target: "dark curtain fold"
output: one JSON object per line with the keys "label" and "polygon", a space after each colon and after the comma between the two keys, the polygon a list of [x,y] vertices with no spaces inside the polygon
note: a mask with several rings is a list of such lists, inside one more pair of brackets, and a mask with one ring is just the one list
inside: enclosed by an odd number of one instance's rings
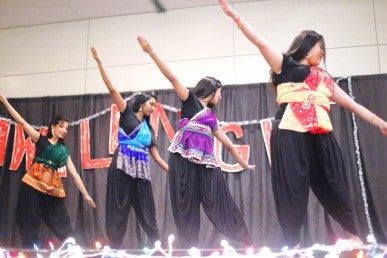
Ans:
{"label": "dark curtain fold", "polygon": [[[264,144],[260,125],[251,121],[274,116],[276,110],[275,95],[271,87],[265,83],[243,85],[226,85],[223,89],[223,98],[218,107],[218,116],[221,121],[229,122],[233,121],[242,122],[243,135],[239,140],[231,133],[227,133],[233,142],[240,145],[250,144],[250,163],[257,166],[256,171],[250,172],[224,173],[233,197],[242,211],[256,247],[264,246],[277,247],[281,242],[281,230],[278,224],[271,190],[270,167]],[[90,125],[91,158],[102,158],[111,157],[108,152],[110,113],[102,114],[94,118],[90,116],[108,108],[112,103],[110,96],[106,94],[76,96],[10,99],[10,102],[28,122],[34,125],[46,125],[53,114],[62,114],[72,122],[89,116]],[[80,151],[80,128],[78,124],[70,127],[66,140],[73,160],[90,194],[98,205],[95,210],[87,206],[71,178],[65,179],[66,204],[74,230],[74,236],[78,243],[85,247],[93,248],[96,241],[100,241],[103,245],[108,244],[105,231],[105,206],[107,168],[87,170],[81,168]],[[387,147],[387,140],[378,129],[356,117],[363,170],[371,219],[378,241],[386,243],[387,227],[386,223],[387,213],[386,191],[387,167],[386,159]],[[354,126],[350,112],[333,104],[331,115],[335,135],[341,147],[346,166],[346,171],[356,215],[356,220],[362,239],[368,235],[368,229],[360,187],[354,136]],[[25,159],[16,171],[9,171],[9,165],[11,160],[14,129],[12,124],[7,144],[5,163],[0,169],[0,247],[20,247],[20,234],[15,223],[15,211],[21,178],[25,172]],[[387,91],[387,75],[352,76],[350,85],[345,78],[338,83],[347,93],[350,86],[357,101],[387,120],[387,106],[385,98]],[[311,194],[308,211],[308,215],[302,230],[302,245],[309,246],[317,242],[330,244],[338,237],[343,237],[343,229],[325,213],[313,194]],[[176,232],[171,211],[167,174],[152,162],[152,184],[155,200],[158,224],[162,240],[167,241],[168,235]],[[122,249],[141,249],[146,241],[144,233],[136,220],[135,213],[131,211],[126,235],[122,245]],[[216,248],[224,238],[201,213],[200,248]],[[173,107],[180,108],[181,103],[172,90],[158,90],[151,92],[157,96],[159,103]],[[167,161],[169,141],[160,123],[158,142],[159,153]],[[42,225],[40,239],[44,246],[55,238],[47,227]],[[175,131],[178,118],[177,113],[164,109]],[[228,163],[236,163],[223,148],[222,159]],[[9,115],[1,105],[0,115],[9,119]],[[231,241],[232,246],[241,247],[241,243]],[[125,92],[123,97],[131,96],[131,92]]]}
{"label": "dark curtain fold", "polygon": [[[361,119],[356,117],[355,122],[358,132],[358,141],[361,152],[360,160],[362,165],[366,190],[367,200],[369,207],[370,217],[376,237],[379,242],[386,243],[387,239],[387,178],[386,174],[387,168],[387,138],[382,135],[378,129]],[[349,87],[352,86],[353,95],[356,101],[369,109],[379,116],[385,119],[387,118],[387,103],[386,99],[387,93],[387,74],[380,74],[380,75],[353,77],[350,84],[345,79],[342,84],[344,91],[348,92]],[[364,213],[363,198],[359,192],[360,188],[356,187],[354,193],[356,197],[355,208],[359,214]],[[362,230],[362,232],[366,231],[366,216],[364,215],[359,218],[359,226]],[[348,130],[349,137],[354,130],[352,123],[351,126],[340,131]],[[354,179],[353,184],[359,185],[359,178],[351,177]],[[353,165],[351,173],[356,173],[359,169]],[[353,160],[355,156],[351,151],[349,154]]]}

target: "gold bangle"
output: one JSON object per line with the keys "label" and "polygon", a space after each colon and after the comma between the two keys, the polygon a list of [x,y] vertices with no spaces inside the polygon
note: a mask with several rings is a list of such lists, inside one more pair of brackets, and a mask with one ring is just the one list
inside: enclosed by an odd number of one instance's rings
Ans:
{"label": "gold bangle", "polygon": [[244,24],[244,18],[242,17],[241,16],[236,24],[238,29],[241,29]]}

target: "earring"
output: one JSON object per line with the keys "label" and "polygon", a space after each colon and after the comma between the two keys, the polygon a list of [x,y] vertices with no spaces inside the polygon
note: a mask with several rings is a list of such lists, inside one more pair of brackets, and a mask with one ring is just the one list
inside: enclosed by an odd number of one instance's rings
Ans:
{"label": "earring", "polygon": [[311,54],[309,52],[305,57],[306,59],[307,57],[307,59],[311,57]]}
{"label": "earring", "polygon": [[140,106],[139,111],[142,111],[142,108]]}

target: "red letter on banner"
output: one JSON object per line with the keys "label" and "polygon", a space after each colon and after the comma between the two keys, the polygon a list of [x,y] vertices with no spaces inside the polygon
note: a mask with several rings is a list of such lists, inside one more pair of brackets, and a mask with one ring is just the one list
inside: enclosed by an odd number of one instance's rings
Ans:
{"label": "red letter on banner", "polygon": [[102,168],[109,167],[109,166],[111,162],[111,158],[91,159],[90,150],[90,138],[89,123],[89,119],[85,119],[81,122],[80,126],[80,130],[81,136],[80,135],[81,143],[81,160],[82,168],[87,169]]}
{"label": "red letter on banner", "polygon": [[110,129],[109,138],[109,154],[114,154],[114,152],[118,145],[118,133],[119,123],[120,113],[117,106],[114,104],[112,104],[111,107]]}
{"label": "red letter on banner", "polygon": [[7,143],[10,125],[10,122],[5,119],[1,118],[0,119],[0,166],[3,166],[4,162],[5,154]]}
{"label": "red letter on banner", "polygon": [[33,158],[35,154],[35,147],[32,143],[31,139],[29,138],[25,139],[23,128],[21,125],[16,125],[15,128],[15,132],[13,148],[12,158],[10,166],[10,170],[16,171],[15,170],[19,167],[24,155],[25,152],[26,154],[26,170],[29,168],[32,162]]}
{"label": "red letter on banner", "polygon": [[47,136],[48,132],[48,128],[46,127],[41,127],[39,131],[40,134],[46,136]]}
{"label": "red letter on banner", "polygon": [[268,156],[269,164],[271,165],[270,139],[271,135],[272,127],[272,119],[270,118],[266,118],[268,119],[261,120],[260,124],[261,124],[262,135],[263,137],[267,155]]}
{"label": "red letter on banner", "polygon": [[160,119],[163,127],[164,128],[168,138],[170,142],[172,141],[175,133],[166,115],[164,110],[160,104],[157,104],[155,109],[150,118],[150,122],[153,128],[155,135],[156,140],[158,136],[159,119]]}
{"label": "red letter on banner", "polygon": [[[243,170],[242,166],[238,163],[232,164],[228,164],[222,161],[221,157],[222,149],[222,144],[215,138],[214,152],[215,156],[220,164],[221,166],[222,171],[229,172],[237,172]],[[225,133],[229,132],[233,132],[238,140],[240,138],[243,136],[243,132],[241,127],[239,125],[235,124],[228,124],[221,127],[220,130],[224,131]],[[235,145],[236,149],[238,150],[242,157],[247,163],[249,159],[250,150],[250,146],[248,145]]]}

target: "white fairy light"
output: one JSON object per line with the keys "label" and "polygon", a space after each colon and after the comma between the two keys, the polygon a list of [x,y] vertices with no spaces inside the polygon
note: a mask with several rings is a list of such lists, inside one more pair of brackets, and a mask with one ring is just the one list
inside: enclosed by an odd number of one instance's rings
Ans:
{"label": "white fairy light", "polygon": [[254,248],[250,247],[249,246],[246,250],[246,255],[250,256],[254,254]]}
{"label": "white fairy light", "polygon": [[288,251],[289,249],[289,247],[288,246],[284,246],[281,248],[281,252]]}
{"label": "white fairy light", "polygon": [[368,243],[375,244],[377,243],[375,236],[373,234],[369,234],[366,239]]}
{"label": "white fairy light", "polygon": [[112,251],[110,247],[108,246],[104,246],[102,250],[102,255],[101,253],[102,258],[105,257],[111,257]]}
{"label": "white fairy light", "polygon": [[191,257],[197,257],[195,258],[201,257],[201,254],[199,249],[195,247],[193,247],[189,249],[189,252],[188,252]]}
{"label": "white fairy light", "polygon": [[68,257],[84,257],[83,254],[83,249],[78,245],[71,245],[68,250]]}
{"label": "white fairy light", "polygon": [[[171,255],[166,253],[166,252],[161,246],[161,241],[157,240],[154,244],[154,248],[149,250],[149,249],[144,248],[143,250],[146,255],[147,256],[151,256],[155,253],[158,252],[162,254],[162,255],[166,257],[170,257]],[[170,253],[172,253],[172,247],[170,247]]]}
{"label": "white fairy light", "polygon": [[229,247],[229,244],[227,240],[222,240],[220,243],[222,247],[226,248]]}
{"label": "white fairy light", "polygon": [[217,250],[216,250],[212,252],[210,256],[211,257],[220,257],[220,252]]}
{"label": "white fairy light", "polygon": [[25,253],[20,252],[18,255],[18,258],[25,258],[27,257],[23,254]]}
{"label": "white fairy light", "polygon": [[275,257],[271,251],[268,247],[262,247],[257,254],[257,257],[260,258],[268,258]]}
{"label": "white fairy light", "polygon": [[223,256],[224,256],[228,257],[227,256],[234,257],[238,254],[237,253],[234,248],[230,245],[229,245],[228,241],[224,240],[222,240],[220,244],[224,248],[223,252]]}
{"label": "white fairy light", "polygon": [[114,257],[126,257],[127,255],[127,253],[123,250],[119,250],[116,252],[116,256]]}
{"label": "white fairy light", "polygon": [[142,250],[147,256],[151,251],[152,250],[148,247],[144,247]]}
{"label": "white fairy light", "polygon": [[173,241],[174,243],[175,238],[176,237],[172,234],[168,236],[168,255],[171,256],[172,254],[173,247],[172,246]]}
{"label": "white fairy light", "polygon": [[176,237],[172,234],[168,236],[168,244],[171,245],[172,245],[173,241],[174,243],[175,238]]}

